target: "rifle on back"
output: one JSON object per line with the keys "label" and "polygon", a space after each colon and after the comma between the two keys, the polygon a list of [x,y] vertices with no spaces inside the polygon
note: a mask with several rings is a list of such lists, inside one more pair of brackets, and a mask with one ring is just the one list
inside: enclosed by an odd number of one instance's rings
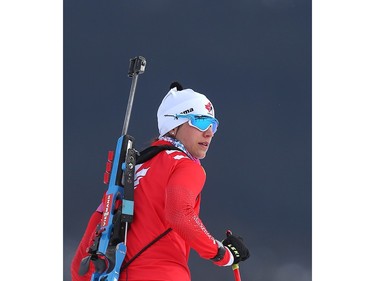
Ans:
{"label": "rifle on back", "polygon": [[133,146],[134,142],[134,138],[127,134],[132,107],[137,83],[138,75],[144,72],[146,64],[145,58],[139,56],[130,60],[128,75],[132,80],[130,92],[121,135],[117,142],[115,152],[109,151],[104,178],[104,183],[108,184],[108,188],[103,198],[103,206],[104,208],[101,221],[97,226],[91,246],[87,250],[88,256],[82,259],[79,271],[79,275],[84,275],[89,269],[90,261],[94,266],[96,271],[92,274],[91,281],[114,281],[119,279],[120,270],[126,254],[126,245],[128,226],[133,221],[134,207],[134,175],[137,153]]}

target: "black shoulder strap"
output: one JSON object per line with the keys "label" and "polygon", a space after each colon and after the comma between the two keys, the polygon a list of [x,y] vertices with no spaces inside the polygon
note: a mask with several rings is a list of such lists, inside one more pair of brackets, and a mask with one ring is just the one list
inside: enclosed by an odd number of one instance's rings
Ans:
{"label": "black shoulder strap", "polygon": [[138,257],[151,246],[154,244],[169,233],[172,229],[173,228],[169,228],[166,230],[161,234],[154,239],[144,247],[136,254],[127,262],[125,263],[121,266],[121,270],[125,269],[126,268]]}
{"label": "black shoulder strap", "polygon": [[159,146],[151,146],[145,149],[139,153],[136,160],[136,164],[140,164],[145,162],[149,160],[155,156],[159,153],[164,150],[178,150],[182,151],[182,150],[174,146],[170,145],[161,145]]}

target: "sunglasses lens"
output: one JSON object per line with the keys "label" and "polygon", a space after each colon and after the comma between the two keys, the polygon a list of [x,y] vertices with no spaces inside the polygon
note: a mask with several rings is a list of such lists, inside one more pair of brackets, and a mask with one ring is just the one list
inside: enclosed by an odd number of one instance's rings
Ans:
{"label": "sunglasses lens", "polygon": [[166,115],[164,116],[175,117],[176,119],[181,118],[185,118],[189,119],[189,125],[196,128],[201,131],[206,131],[211,125],[213,133],[216,133],[219,123],[219,121],[215,118],[208,116],[203,115],[185,114],[176,114],[174,115]]}
{"label": "sunglasses lens", "polygon": [[200,130],[201,131],[206,131],[211,125],[213,133],[214,133],[217,131],[218,123],[217,119],[211,117],[205,116],[192,116],[194,117],[188,119],[190,120],[189,122],[192,126]]}

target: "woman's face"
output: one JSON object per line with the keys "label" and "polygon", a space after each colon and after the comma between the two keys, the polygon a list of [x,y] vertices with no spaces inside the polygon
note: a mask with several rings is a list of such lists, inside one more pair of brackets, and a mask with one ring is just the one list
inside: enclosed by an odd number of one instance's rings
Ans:
{"label": "woman's face", "polygon": [[214,134],[213,134],[211,126],[205,131],[203,132],[191,126],[186,122],[179,127],[175,136],[179,141],[181,141],[190,154],[196,158],[201,159],[205,157]]}

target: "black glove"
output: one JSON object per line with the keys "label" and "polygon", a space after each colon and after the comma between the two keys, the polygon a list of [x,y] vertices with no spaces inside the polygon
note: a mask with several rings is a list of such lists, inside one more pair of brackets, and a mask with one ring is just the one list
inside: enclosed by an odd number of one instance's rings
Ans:
{"label": "black glove", "polygon": [[232,254],[234,258],[234,260],[233,264],[236,264],[240,262],[240,261],[244,261],[250,257],[250,254],[248,249],[244,243],[242,237],[231,235],[233,234],[228,234],[227,238],[222,241],[223,245],[227,247],[230,251]]}

